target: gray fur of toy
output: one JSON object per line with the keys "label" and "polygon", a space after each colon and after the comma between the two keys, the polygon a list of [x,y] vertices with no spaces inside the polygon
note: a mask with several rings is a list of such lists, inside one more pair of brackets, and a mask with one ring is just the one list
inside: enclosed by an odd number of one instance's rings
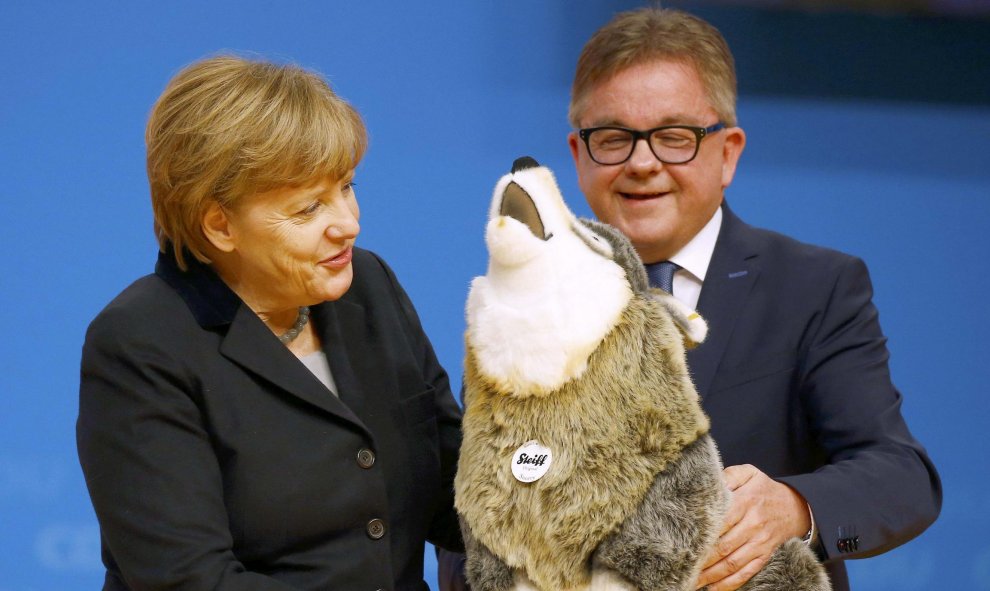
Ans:
{"label": "gray fur of toy", "polygon": [[[457,501],[468,554],[467,575],[474,591],[537,589],[551,591],[596,589],[690,590],[718,534],[730,498],[721,478],[721,462],[686,366],[684,350],[705,338],[702,319],[665,293],[649,288],[643,265],[628,240],[612,227],[592,220],[578,220],[567,210],[551,173],[531,160],[519,162],[496,186],[486,237],[491,257],[488,273],[473,282],[468,304],[464,439],[456,483]],[[742,589],[746,591],[826,591],[830,586],[813,553],[796,538],[782,546],[763,570]],[[532,438],[553,449],[553,465],[541,480],[525,483],[514,480],[509,467],[514,449]],[[523,211],[528,219],[522,222],[503,216],[503,194],[512,184],[512,211]]]}

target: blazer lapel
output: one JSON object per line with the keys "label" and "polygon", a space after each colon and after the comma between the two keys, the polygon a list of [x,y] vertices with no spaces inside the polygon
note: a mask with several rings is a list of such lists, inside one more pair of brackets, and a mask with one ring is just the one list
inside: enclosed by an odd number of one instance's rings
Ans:
{"label": "blazer lapel", "polygon": [[377,358],[369,348],[370,340],[367,336],[365,310],[362,305],[342,299],[317,306],[313,310],[313,316],[337,387],[339,399],[358,417],[363,416],[366,405],[366,386],[373,377],[373,372],[369,373],[366,365]]}
{"label": "blazer lapel", "polygon": [[700,345],[687,353],[689,368],[698,391],[703,399],[707,396],[713,380],[730,339],[736,320],[743,309],[747,297],[759,274],[757,253],[744,239],[745,224],[732,213],[726,203],[723,207],[723,222],[709,268],[699,297],[698,311],[708,324],[708,338]]}
{"label": "blazer lapel", "polygon": [[[241,305],[234,317],[220,348],[221,353],[238,364],[246,370],[258,375],[289,394],[323,410],[367,430],[355,414],[344,404],[329,392],[290,351],[275,338],[261,320],[245,305]],[[335,380],[339,378],[337,368],[331,365]],[[344,376],[341,381],[349,382]]]}
{"label": "blazer lapel", "polygon": [[[343,334],[358,335],[354,342],[363,343],[364,312],[360,305],[328,302],[313,306],[311,319],[320,335],[341,398],[332,395],[325,387],[287,348],[278,341],[255,313],[237,297],[209,266],[201,263],[187,253],[188,268],[185,272],[177,267],[171,247],[158,256],[155,272],[179,293],[203,329],[229,325],[219,351],[246,370],[261,377],[289,394],[357,426],[371,435],[354,410],[365,399],[360,387],[361,382],[350,369],[349,356],[345,348]],[[341,315],[352,320],[350,325],[342,327],[334,310],[335,304],[345,308]]]}

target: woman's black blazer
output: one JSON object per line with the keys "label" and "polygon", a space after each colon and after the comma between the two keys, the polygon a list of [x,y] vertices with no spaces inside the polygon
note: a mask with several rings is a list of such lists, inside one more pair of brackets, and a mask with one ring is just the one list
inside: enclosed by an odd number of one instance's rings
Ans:
{"label": "woman's black blazer", "polygon": [[452,483],[460,441],[460,410],[410,301],[385,263],[371,252],[354,249],[354,283],[342,299],[312,307],[311,319],[320,335],[341,397],[332,395],[208,267],[195,263],[187,273],[179,270],[169,252],[160,256],[155,273],[138,280],[111,302],[90,325],[83,350],[77,435],[79,456],[101,529],[106,578],[104,589],[260,590],[313,589],[427,589],[422,577],[424,540],[455,549],[461,544],[452,503]]}

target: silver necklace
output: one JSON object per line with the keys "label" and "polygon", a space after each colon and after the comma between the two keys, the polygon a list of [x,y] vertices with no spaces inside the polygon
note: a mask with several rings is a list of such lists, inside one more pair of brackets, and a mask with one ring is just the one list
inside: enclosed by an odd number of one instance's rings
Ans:
{"label": "silver necklace", "polygon": [[299,308],[297,318],[293,326],[285,333],[278,337],[281,343],[287,344],[297,338],[308,321],[310,311],[308,307],[304,306]]}

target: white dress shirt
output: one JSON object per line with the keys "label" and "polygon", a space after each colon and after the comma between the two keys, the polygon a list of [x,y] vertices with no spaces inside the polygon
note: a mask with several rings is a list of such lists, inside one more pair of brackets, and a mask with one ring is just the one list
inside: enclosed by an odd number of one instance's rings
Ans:
{"label": "white dress shirt", "polygon": [[673,256],[669,260],[680,267],[673,276],[672,295],[692,309],[696,309],[703,283],[709,267],[722,221],[722,211],[720,206],[709,221],[695,236],[692,240]]}

